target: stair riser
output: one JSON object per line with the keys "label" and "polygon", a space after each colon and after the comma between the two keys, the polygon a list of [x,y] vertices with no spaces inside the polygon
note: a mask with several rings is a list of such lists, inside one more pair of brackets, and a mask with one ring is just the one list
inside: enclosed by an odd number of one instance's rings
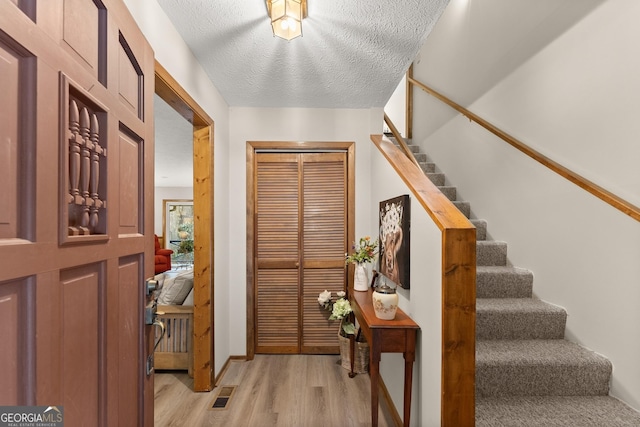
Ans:
{"label": "stair riser", "polygon": [[420,163],[427,162],[428,159],[427,158],[426,154],[416,153],[414,153],[414,156],[417,162]]}
{"label": "stair riser", "polygon": [[445,175],[441,173],[427,173],[427,176],[435,186],[444,186],[445,184]]}
{"label": "stair riser", "polygon": [[476,262],[478,266],[505,266],[507,259],[507,246],[505,242],[489,241],[477,242],[476,246],[477,258]]}
{"label": "stair riser", "polygon": [[451,201],[455,201],[457,197],[457,194],[456,187],[438,185],[439,190]]}
{"label": "stair riser", "polygon": [[502,273],[486,273],[478,272],[476,282],[476,292],[477,298],[528,298],[532,296],[533,275],[513,274],[508,272]]}
{"label": "stair riser", "polygon": [[564,335],[566,323],[566,313],[563,311],[552,313],[530,313],[524,312],[508,313],[485,312],[478,310],[476,316],[476,338],[486,340],[509,339],[563,339]]}
{"label": "stair riser", "polygon": [[[486,240],[487,232],[487,223],[485,220],[477,219],[474,219],[470,220],[472,223],[476,228],[476,239],[477,241],[481,241]],[[456,199],[451,199],[454,200]]]}
{"label": "stair riser", "polygon": [[566,396],[570,395],[577,396],[584,396],[607,395],[609,391],[609,382],[611,370],[598,366],[568,366],[564,365],[536,366],[507,365],[493,366],[476,365],[476,390],[477,396],[502,396],[506,395],[521,396]]}
{"label": "stair riser", "polygon": [[425,174],[428,173],[434,173],[435,171],[435,164],[431,162],[425,161],[421,162],[419,162],[421,168]]}
{"label": "stair riser", "polygon": [[462,214],[468,218],[470,217],[470,203],[465,201],[453,201],[453,204],[459,209]]}

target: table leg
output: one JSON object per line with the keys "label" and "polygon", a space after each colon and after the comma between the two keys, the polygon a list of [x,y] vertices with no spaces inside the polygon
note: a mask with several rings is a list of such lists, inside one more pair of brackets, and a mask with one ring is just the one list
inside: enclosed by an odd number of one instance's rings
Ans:
{"label": "table leg", "polygon": [[408,356],[405,352],[405,367],[404,390],[404,409],[403,426],[408,427],[410,424],[411,403],[412,387],[412,380],[413,358],[407,357]]}
{"label": "table leg", "polygon": [[408,427],[410,422],[411,405],[412,385],[412,372],[415,359],[415,350],[416,330],[413,331],[407,331],[405,352],[404,350],[403,354],[405,361],[404,395],[404,415],[403,422],[405,427]]}
{"label": "table leg", "polygon": [[381,358],[381,348],[380,337],[375,337],[375,335],[370,344],[370,372],[371,394],[371,411],[372,427],[378,427],[379,388],[378,386],[379,378],[379,366]]}

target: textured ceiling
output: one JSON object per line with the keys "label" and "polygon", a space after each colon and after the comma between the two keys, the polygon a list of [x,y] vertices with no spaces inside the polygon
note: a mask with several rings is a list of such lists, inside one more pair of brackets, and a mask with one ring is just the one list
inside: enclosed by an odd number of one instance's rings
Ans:
{"label": "textured ceiling", "polygon": [[265,0],[157,0],[208,74],[213,83],[230,106],[251,107],[354,108],[383,107],[391,95],[449,0],[308,0],[308,16],[303,22],[303,37],[288,41],[272,36]]}
{"label": "textured ceiling", "polygon": [[154,183],[156,187],[193,187],[193,174],[192,170],[193,158],[193,129],[192,125],[163,100],[158,95],[154,95],[155,154],[155,172]]}

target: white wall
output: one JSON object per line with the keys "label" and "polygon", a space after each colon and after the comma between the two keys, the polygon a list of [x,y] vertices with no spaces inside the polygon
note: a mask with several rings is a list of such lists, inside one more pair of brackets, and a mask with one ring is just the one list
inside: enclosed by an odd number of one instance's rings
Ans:
{"label": "white wall", "polygon": [[[640,66],[636,40],[640,40],[640,2],[629,0],[542,2],[499,0],[465,3],[454,1],[422,49],[414,74],[417,79],[453,97],[455,101],[470,99],[465,106],[551,158],[636,205],[640,205],[640,123],[637,119]],[[509,259],[516,265],[534,271],[534,295],[568,309],[567,337],[610,358],[614,368],[611,393],[640,410],[640,341],[638,337],[640,289],[640,224],[530,159],[462,117],[455,115],[422,94],[413,134],[458,189],[460,198],[470,201],[474,215],[488,220],[488,232],[493,238],[508,241]],[[491,68],[501,77],[498,81],[483,80],[484,88],[467,82]],[[496,33],[509,42],[492,44]],[[493,65],[482,62],[484,55],[497,59]],[[503,9],[509,9],[510,19],[504,19]],[[513,53],[522,47],[528,56]],[[509,28],[514,23],[531,29]]]}
{"label": "white wall", "polygon": [[227,327],[230,309],[228,288],[229,280],[229,230],[227,226],[229,214],[228,156],[229,132],[229,113],[228,106],[182,39],[164,12],[155,0],[123,0],[154,50],[156,59],[192,97],[214,121],[214,264],[213,269],[214,279],[214,328],[215,332],[214,343],[214,373],[218,373],[229,356],[229,336],[231,332]]}
{"label": "white wall", "polygon": [[[407,187],[380,152],[374,147],[372,155],[372,169],[371,192],[371,221],[373,225],[378,224],[379,202],[409,193],[411,198],[410,235],[410,290],[397,288],[399,296],[399,307],[413,319],[421,328],[419,332],[414,366],[411,426],[431,427],[440,425],[442,340],[442,271],[441,232]],[[401,354],[387,354],[382,355],[380,370],[381,376],[391,395],[397,410],[402,414],[404,390],[404,360]]]}
{"label": "white wall", "polygon": [[370,206],[370,157],[373,146],[369,134],[382,132],[382,109],[296,109],[240,108],[232,107],[230,111],[230,151],[229,160],[230,212],[228,225],[230,234],[235,237],[231,240],[228,250],[233,255],[230,261],[230,303],[232,310],[229,323],[233,328],[230,343],[231,354],[246,355],[246,145],[247,141],[355,141],[356,172],[356,237],[370,232],[372,228],[370,213],[361,206]]}
{"label": "white wall", "polygon": [[[402,137],[406,137],[406,76],[403,76],[400,82],[388,101],[384,108],[384,111],[390,119]],[[384,127],[384,131],[388,133],[389,129],[385,122]]]}

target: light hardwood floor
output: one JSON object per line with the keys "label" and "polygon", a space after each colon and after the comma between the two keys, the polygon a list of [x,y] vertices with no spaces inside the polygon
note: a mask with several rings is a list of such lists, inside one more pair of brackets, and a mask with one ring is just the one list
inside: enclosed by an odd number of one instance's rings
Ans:
{"label": "light hardwood floor", "polygon": [[[192,388],[193,380],[184,372],[155,373],[155,426],[223,426],[227,427],[314,426],[341,427],[356,426],[361,427],[370,426],[370,383],[368,374],[361,374],[352,379],[348,377],[348,371],[337,364],[340,356],[330,355],[256,355],[253,361],[232,361],[217,388],[207,393],[193,393]],[[220,387],[226,385],[237,385],[236,389],[227,410],[211,410],[212,405],[219,392]],[[379,411],[379,427],[394,426],[393,418],[384,409],[382,400]]]}

